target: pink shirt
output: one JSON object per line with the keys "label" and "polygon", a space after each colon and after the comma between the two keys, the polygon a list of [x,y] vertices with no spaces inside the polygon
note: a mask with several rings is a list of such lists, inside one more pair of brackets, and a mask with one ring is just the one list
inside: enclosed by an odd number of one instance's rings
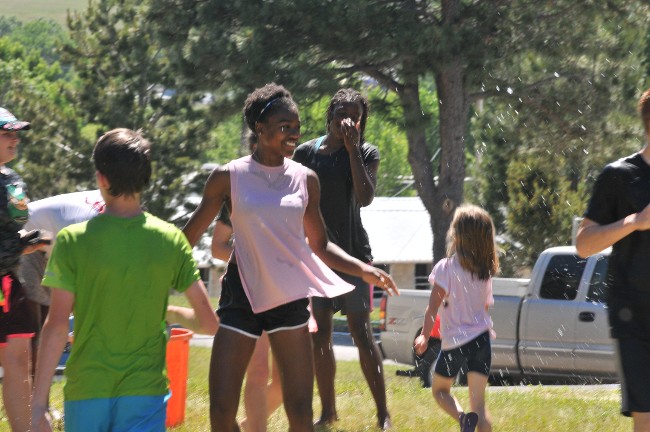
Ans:
{"label": "pink shirt", "polygon": [[270,167],[259,164],[247,155],[226,165],[230,173],[232,206],[231,219],[236,239],[235,254],[243,287],[254,312],[259,313],[289,302],[311,296],[334,297],[351,291],[354,287],[341,279],[315,255],[307,243],[303,223],[303,218],[308,200],[307,181],[308,168],[287,158],[282,166]]}
{"label": "pink shirt", "polygon": [[438,311],[440,319],[441,346],[443,350],[449,350],[461,346],[487,331],[492,329],[493,323],[485,307],[494,304],[492,289],[492,279],[483,280],[473,277],[471,273],[462,268],[458,259],[454,256],[440,260],[433,269],[428,279],[431,284],[437,284],[445,291],[446,296]]}

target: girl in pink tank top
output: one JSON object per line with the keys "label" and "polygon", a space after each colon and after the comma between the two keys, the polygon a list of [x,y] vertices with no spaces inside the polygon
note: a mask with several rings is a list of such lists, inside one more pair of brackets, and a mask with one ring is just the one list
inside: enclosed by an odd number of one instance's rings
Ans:
{"label": "girl in pink tank top", "polygon": [[317,174],[286,158],[291,156],[300,136],[300,121],[296,105],[286,88],[272,83],[253,91],[245,101],[244,116],[248,127],[257,136],[258,144],[252,156],[241,158],[215,170],[206,183],[202,201],[183,230],[192,245],[196,244],[216,215],[224,201],[229,198],[232,204],[231,213],[235,239],[235,258],[230,264],[223,280],[223,289],[218,312],[221,324],[214,341],[210,370],[210,412],[212,428],[216,430],[237,430],[236,415],[243,378],[257,339],[263,330],[268,333],[272,350],[280,371],[284,393],[284,403],[291,431],[313,431],[312,412],[313,373],[311,343],[307,327],[309,314],[306,309],[309,296],[328,296],[341,294],[353,288],[335,275],[329,268],[360,277],[366,282],[387,290],[389,294],[398,292],[393,280],[388,274],[350,256],[328,241],[319,206],[320,192]]}
{"label": "girl in pink tank top", "polygon": [[[498,270],[499,262],[496,250],[494,225],[488,212],[476,206],[466,205],[457,208],[448,233],[448,257],[441,260],[435,265],[429,279],[433,287],[425,314],[422,332],[415,340],[415,352],[419,355],[424,353],[437,313],[440,317],[440,330],[442,342],[442,349],[436,362],[432,385],[432,392],[437,403],[447,413],[459,422],[462,432],[474,432],[477,426],[480,432],[490,432],[492,428],[484,397],[490,369],[491,357],[490,337],[492,333],[492,321],[488,313],[488,307],[494,303],[492,291],[492,278]],[[464,413],[457,399],[449,392],[456,376],[466,361],[470,397],[471,412]]]}

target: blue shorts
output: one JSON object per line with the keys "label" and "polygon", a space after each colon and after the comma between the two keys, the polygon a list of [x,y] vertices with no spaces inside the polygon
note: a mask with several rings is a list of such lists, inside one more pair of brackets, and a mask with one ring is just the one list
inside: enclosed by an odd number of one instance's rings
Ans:
{"label": "blue shorts", "polygon": [[249,337],[258,339],[264,330],[269,334],[283,330],[289,330],[307,326],[310,314],[308,308],[309,302],[307,298],[296,300],[259,313],[254,313],[242,285],[237,265],[230,263],[222,280],[222,291],[217,312],[220,320],[220,327],[229,329]]}
{"label": "blue shorts", "polygon": [[333,298],[317,297],[312,297],[312,307],[314,310],[323,309],[330,309],[336,312],[341,311],[341,315],[346,315],[351,312],[370,312],[372,309],[371,292],[370,285],[359,277],[354,276],[338,272],[336,272],[344,281],[356,287],[351,291]]}
{"label": "blue shorts", "polygon": [[490,336],[488,330],[471,341],[459,347],[446,351],[441,351],[435,365],[435,373],[442,376],[450,378],[455,377],[460,371],[463,365],[467,362],[467,371],[480,373],[484,375],[489,376],[491,364],[491,349]]}
{"label": "blue shorts", "polygon": [[65,432],[107,432],[111,431],[130,432],[152,432],[165,431],[166,409],[168,396],[127,396],[112,398],[99,398],[64,402]]}

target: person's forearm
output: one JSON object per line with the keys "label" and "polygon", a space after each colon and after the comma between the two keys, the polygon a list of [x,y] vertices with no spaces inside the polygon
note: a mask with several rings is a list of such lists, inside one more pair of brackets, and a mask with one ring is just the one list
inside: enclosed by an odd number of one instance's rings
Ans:
{"label": "person's forearm", "polygon": [[364,163],[360,149],[357,149],[349,155],[350,160],[353,188],[354,193],[357,200],[362,206],[367,206],[372,202],[375,196],[375,185]]}
{"label": "person's forearm", "polygon": [[636,214],[632,214],[611,224],[605,225],[600,225],[592,222],[586,226],[581,226],[578,231],[576,238],[576,247],[578,254],[582,257],[587,257],[606,249],[636,230]]}
{"label": "person's forearm", "polygon": [[216,332],[216,326],[204,326],[197,317],[195,311],[191,308],[169,305],[167,309],[166,317],[166,321],[171,324],[176,324],[200,334],[214,335]]}
{"label": "person's forearm", "polygon": [[54,374],[59,361],[68,339],[68,322],[57,324],[46,322],[42,329],[38,352],[38,356],[36,368],[34,389],[32,403],[33,407],[47,408],[49,391]]}
{"label": "person's forearm", "polygon": [[347,254],[337,245],[331,242],[329,242],[321,248],[314,251],[324,263],[329,267],[340,272],[355,276],[361,277],[362,276],[365,263]]}
{"label": "person's forearm", "polygon": [[434,326],[437,313],[437,309],[432,311],[430,306],[427,306],[424,314],[423,325],[421,332],[421,334],[428,338],[430,335]]}

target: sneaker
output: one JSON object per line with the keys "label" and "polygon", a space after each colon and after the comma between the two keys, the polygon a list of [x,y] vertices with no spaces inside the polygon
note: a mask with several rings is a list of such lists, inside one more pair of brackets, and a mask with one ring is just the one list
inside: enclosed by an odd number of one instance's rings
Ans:
{"label": "sneaker", "polygon": [[466,413],[468,414],[462,413],[460,416],[459,423],[460,421],[460,428],[461,432],[474,432],[476,428],[478,421],[478,415],[473,412]]}

